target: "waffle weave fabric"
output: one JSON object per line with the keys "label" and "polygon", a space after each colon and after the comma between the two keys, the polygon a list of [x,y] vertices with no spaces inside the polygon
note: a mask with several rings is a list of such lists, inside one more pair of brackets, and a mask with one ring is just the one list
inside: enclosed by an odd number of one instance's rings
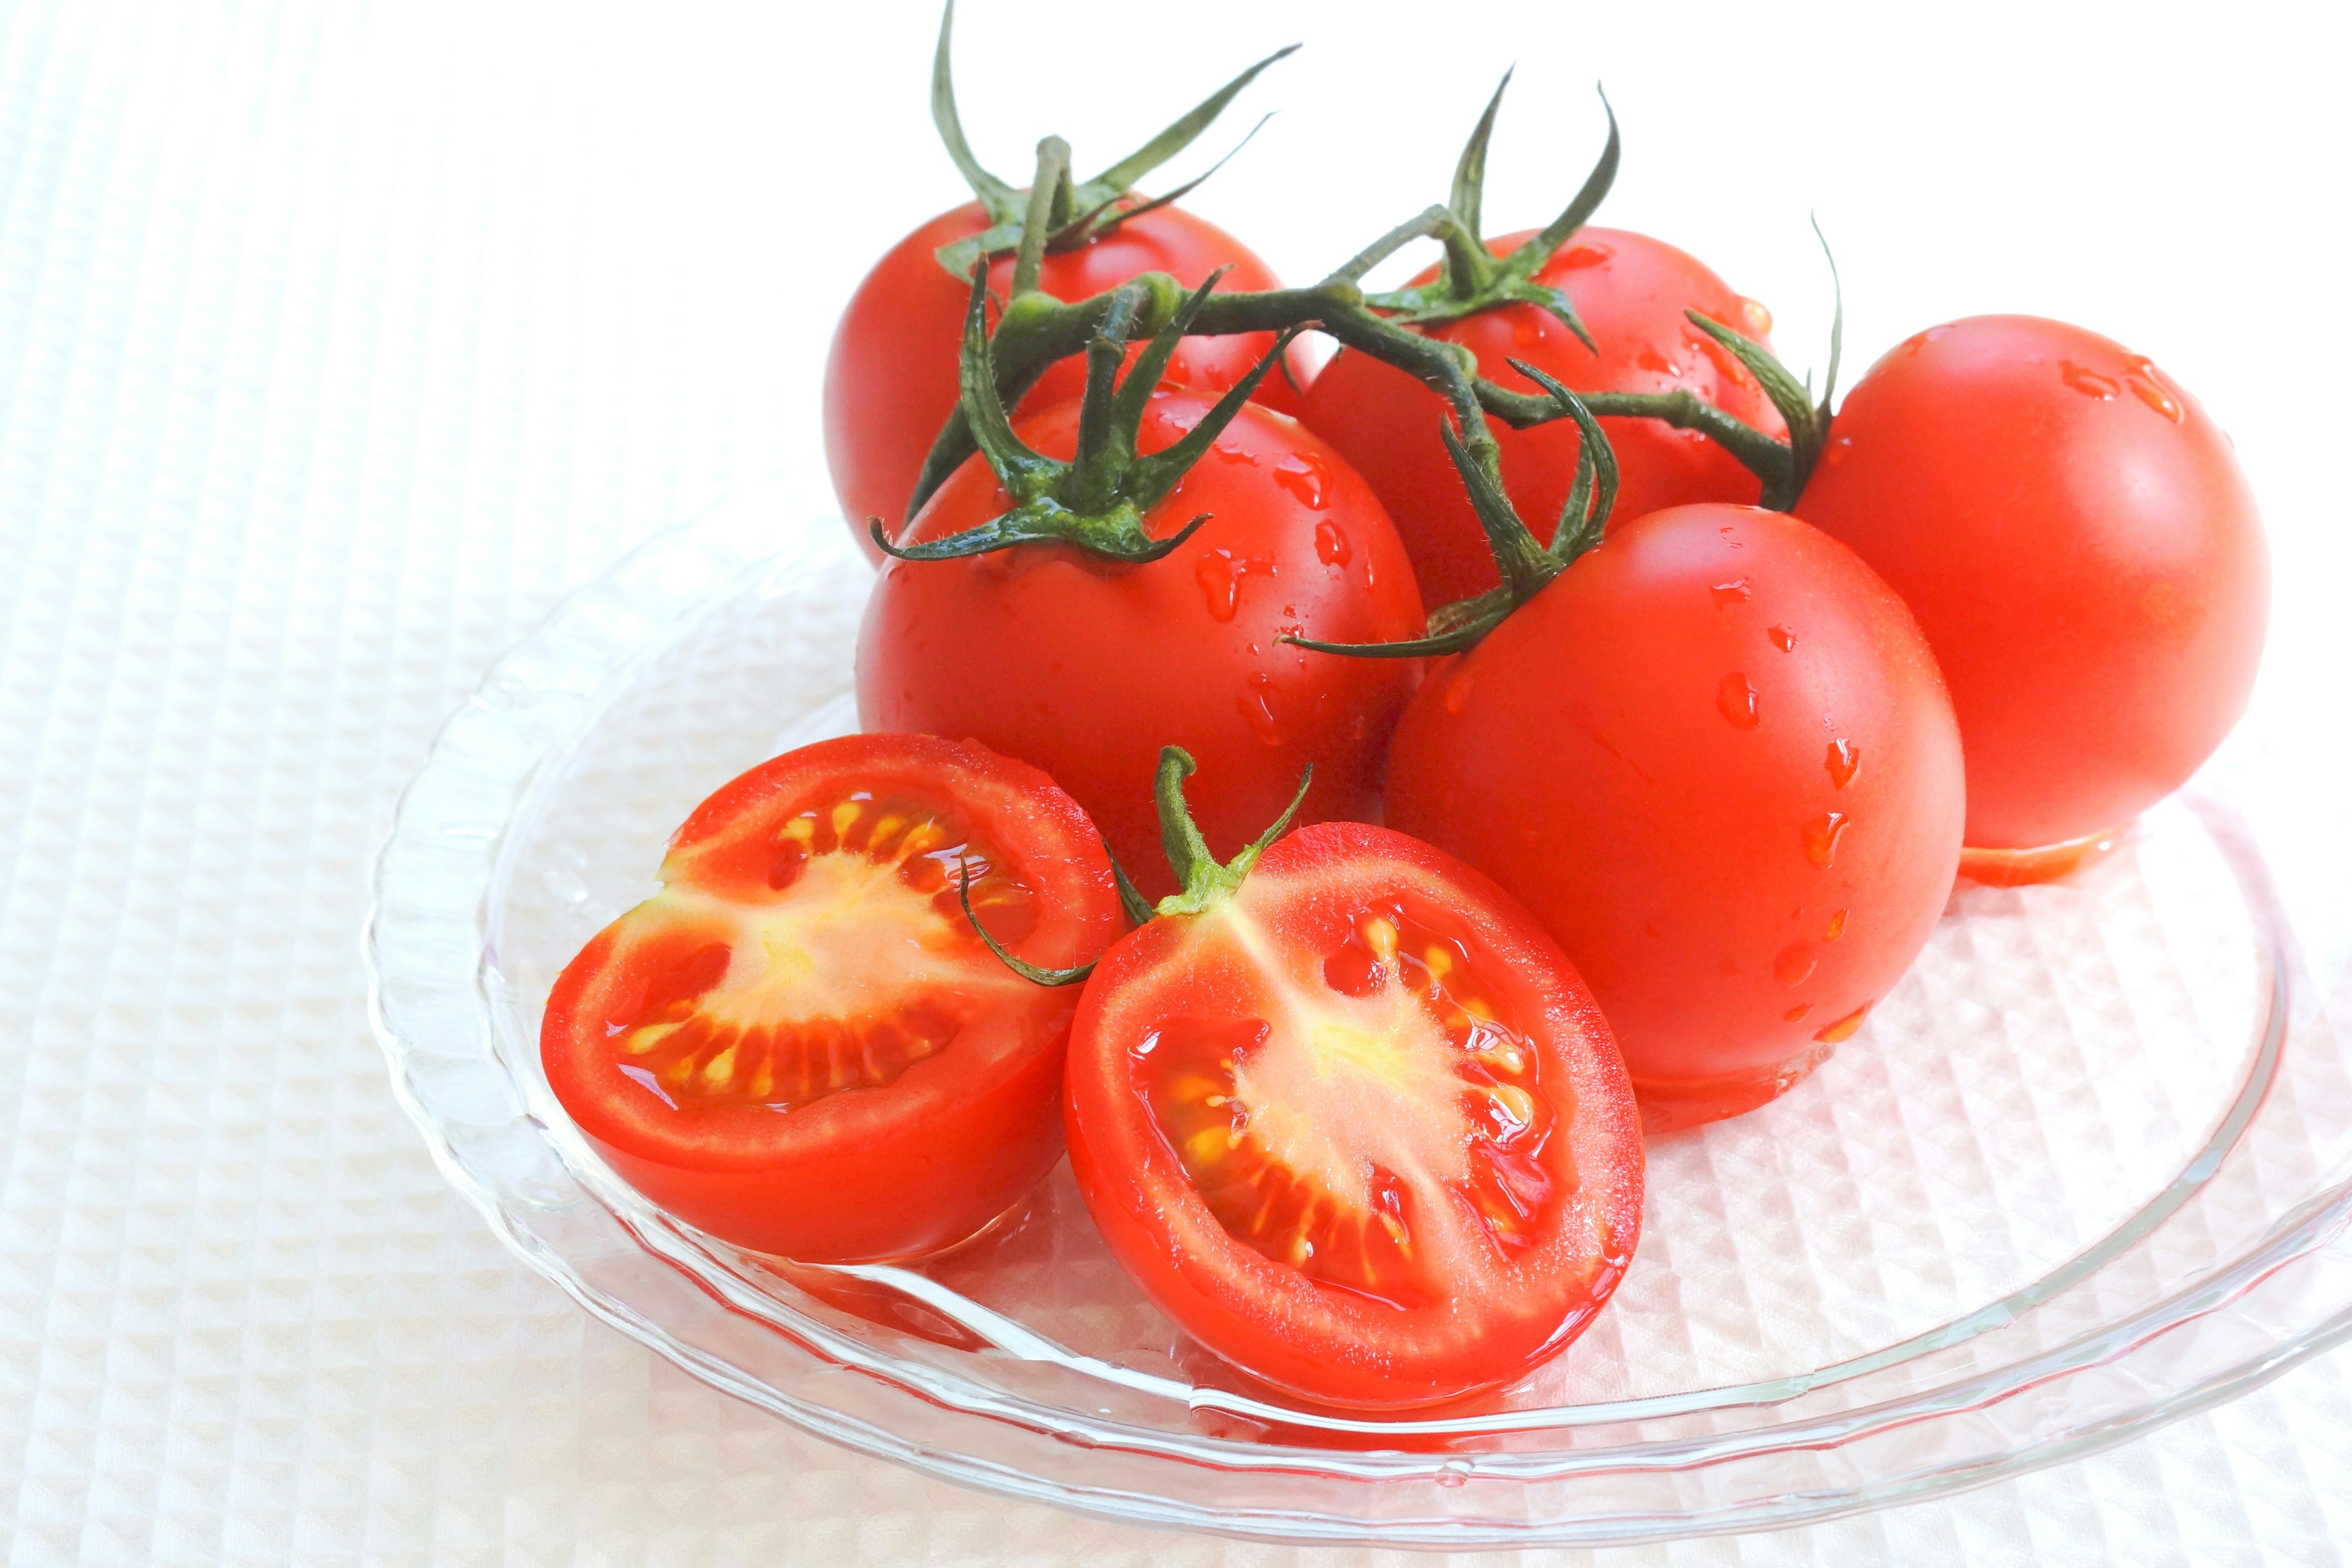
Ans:
{"label": "waffle weave fabric", "polygon": [[[782,472],[826,511],[813,395],[832,311],[869,254],[953,194],[920,120],[929,6],[873,6],[856,17],[566,7],[89,2],[0,5],[0,1538],[10,1563],[1318,1564],[1403,1558],[1156,1534],[971,1494],[824,1445],[707,1388],[591,1320],[503,1248],[445,1184],[389,1091],[368,1024],[358,942],[371,858],[436,729],[499,649],[639,539],[753,477]],[[1692,1541],[1601,1559],[1678,1563],[2322,1563],[2352,1556],[2352,1352],[2332,1352],[2249,1396],[2105,1454],[1940,1502],[1769,1535]],[[2227,759],[2245,790],[2292,813],[2347,760],[2340,739],[2312,753],[2293,720],[2328,698],[2274,671],[2347,668],[2347,635],[2313,584],[2343,580],[2345,507],[2247,392],[2230,412],[2281,531],[2281,634],[2257,715]],[[814,249],[780,226],[778,157],[808,162],[819,197],[868,199]],[[866,114],[844,78],[882,57],[870,89],[891,121],[846,168],[836,131]],[[2330,1005],[2347,1001],[2342,918],[2305,928]],[[2280,871],[2290,900],[2333,908],[2304,868],[2345,864],[2339,835]],[[2286,104],[2334,48],[2275,39]],[[1009,89],[974,128],[1005,148],[1033,135]],[[1268,26],[1337,35],[1341,8],[1288,5]],[[2148,68],[2245,80],[2184,42]],[[1530,46],[1501,35],[1464,56],[1464,82]],[[2236,135],[2242,151],[2299,125],[2290,106]],[[2316,414],[2274,414],[2280,428],[2315,436]],[[1190,70],[1137,112],[1184,100]]]}

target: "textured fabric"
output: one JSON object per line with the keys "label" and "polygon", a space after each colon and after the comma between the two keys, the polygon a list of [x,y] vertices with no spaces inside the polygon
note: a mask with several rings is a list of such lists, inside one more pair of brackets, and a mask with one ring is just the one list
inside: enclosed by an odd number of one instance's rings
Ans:
{"label": "textured fabric", "polygon": [[[588,1319],[504,1251],[445,1185],[390,1096],[368,1026],[357,948],[371,858],[435,729],[496,652],[633,542],[754,473],[798,475],[822,510],[814,390],[834,306],[879,245],[956,194],[919,114],[929,6],[610,15],[556,5],[158,4],[0,5],[0,1533],[11,1563],[1328,1564],[1393,1558],[1156,1535],[975,1496],[823,1445],[705,1388]],[[2343,166],[2343,127],[2302,118],[2341,46],[2278,22],[2113,43],[2060,21],[2046,35],[2087,86],[2061,127],[2116,130],[2083,232],[2037,227],[2073,177],[2019,174],[2025,226],[2000,237],[2078,258],[2125,209],[2172,258],[2135,266],[2117,306],[2235,427],[2279,532],[2281,624],[2263,698],[2229,764],[2244,796],[2289,806],[2344,777],[2341,727],[2346,504],[2325,467],[2326,327],[2284,264],[2183,234],[2184,211],[2260,213],[2315,271],[2338,268],[2313,174]],[[1947,1501],[1764,1537],[1682,1542],[1622,1559],[1682,1563],[2339,1563],[2352,1547],[2352,1352],[2116,1451]],[[1691,199],[1669,181],[1724,178],[1693,149],[1741,137],[1735,63],[1689,58],[1693,36],[1827,54],[1793,84],[1873,93],[1917,39],[1851,39],[1843,25],[1727,7],[1700,27],[1667,16],[1433,47],[1441,136],[1397,182],[1333,176],[1380,216],[1331,237],[1336,197],[1269,223],[1269,253],[1303,273],[1441,189],[1452,140],[1501,61],[1565,95],[1604,66],[1664,149],[1617,221],[1663,224]],[[2099,266],[2069,260],[2035,293],[1984,257],[2011,295],[1958,292],[1944,235],[1933,215],[1889,218],[1827,173],[1833,150],[1802,142],[1704,223],[1755,222],[1768,195],[1791,297],[1820,292],[1789,221],[1820,182],[1882,278],[1848,341],[1892,342],[1915,290],[1948,289],[1943,312],[2019,304],[2090,317]],[[1286,6],[1202,47],[1080,145],[1089,165],[1265,35],[1329,39],[1359,8]],[[2341,807],[2279,862],[2323,986],[2346,1002]],[[1856,156],[1907,135],[1957,161],[1972,88],[1919,84],[1926,112]],[[2065,76],[2044,64],[2001,86],[2022,104],[1979,155],[2030,144]],[[1560,164],[1528,149],[1539,115],[1524,105],[1496,143],[1533,214]],[[1006,83],[974,133],[1011,155],[1045,127]],[[1251,155],[1328,162],[1348,134],[1328,114]],[[1338,102],[1366,49],[1343,37],[1299,96]],[[1948,74],[2011,23],[1971,11]],[[1224,186],[1235,225],[1274,187],[1252,174]],[[2251,83],[2238,109],[2179,105],[2216,81]],[[2260,281],[2254,316],[2225,314],[2221,278]],[[1047,58],[1081,58],[1075,4]]]}

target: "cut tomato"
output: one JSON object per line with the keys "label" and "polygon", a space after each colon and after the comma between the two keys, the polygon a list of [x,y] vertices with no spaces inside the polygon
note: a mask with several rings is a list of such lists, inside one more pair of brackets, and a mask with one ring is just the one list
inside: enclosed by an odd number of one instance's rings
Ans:
{"label": "cut tomato", "polygon": [[1118,930],[1120,907],[1108,858],[1085,813],[1041,772],[971,745],[898,734],[828,741],[767,762],[712,795],[677,833],[660,873],[664,889],[606,927],[560,975],[542,1022],[541,1050],[551,1088],[599,1153],[648,1198],[717,1237],[756,1250],[826,1262],[929,1253],[969,1237],[1020,1199],[1059,1155],[1055,1104],[1073,1001],[1018,980],[988,952],[960,908],[960,879],[993,938],[1021,959],[1051,967],[1089,962]]}
{"label": "cut tomato", "polygon": [[1112,947],[1088,982],[1073,1035],[1066,1110],[1075,1175],[1108,1246],[1155,1303],[1203,1344],[1258,1380],[1315,1402],[1362,1409],[1425,1405],[1508,1381],[1570,1342],[1603,1304],[1629,1261],[1639,1229],[1643,1158],[1630,1088],[1608,1029],[1582,984],[1542,930],[1486,878],[1419,841],[1366,824],[1325,824],[1284,837],[1214,897],[1168,900],[1160,917]]}

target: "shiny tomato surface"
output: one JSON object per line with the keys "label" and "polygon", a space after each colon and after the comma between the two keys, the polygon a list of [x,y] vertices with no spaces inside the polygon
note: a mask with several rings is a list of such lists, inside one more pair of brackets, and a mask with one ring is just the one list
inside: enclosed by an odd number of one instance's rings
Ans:
{"label": "shiny tomato surface", "polygon": [[1257,1380],[1318,1404],[1379,1409],[1422,1405],[1509,1381],[1563,1347],[1589,1323],[1621,1278],[1639,1235],[1643,1157],[1632,1101],[1610,1031],[1583,985],[1539,925],[1485,878],[1426,846],[1379,826],[1334,823],[1298,831],[1272,847],[1235,893],[1197,915],[1163,915],[1114,945],[1088,982],[1074,1029],[1067,1093],[1068,1136],[1077,1184],[1109,1247],[1155,1303],[1191,1335]]}
{"label": "shiny tomato surface", "polygon": [[1013,953],[1045,967],[1088,962],[1107,945],[1122,921],[1109,866],[1084,812],[1039,771],[972,746],[921,736],[865,736],[819,742],[761,764],[715,793],[680,827],[661,867],[662,889],[599,932],[557,979],[543,1018],[541,1049],[551,1089],[598,1152],[641,1193],[679,1217],[739,1246],[816,1262],[923,1254],[968,1237],[1021,1198],[1059,1157],[1058,1090],[1074,998],[1014,977],[984,946],[960,908],[956,878],[968,875],[974,911]]}
{"label": "shiny tomato surface", "polygon": [[2223,739],[2244,709],[2265,639],[2269,560],[2256,506],[2227,437],[2189,394],[2147,359],[2078,326],[2019,315],[1967,319],[1919,333],[1886,354],[1847,395],[1796,511],[1861,553],[1909,604],[1940,661],[1968,746],[1968,841],[1972,849],[2037,848],[2098,835],[2126,822],[2182,784]]}
{"label": "shiny tomato surface", "polygon": [[1903,603],[1850,550],[1784,513],[1705,504],[1660,511],[1619,527],[1466,654],[1433,671],[1396,732],[1387,797],[1389,822],[1468,860],[1521,900],[1559,942],[1610,1018],[1652,1129],[1664,1130],[1747,1110],[1783,1090],[1853,1032],[1917,954],[1942,910],[1959,857],[1964,800],[1959,734],[1932,655]]}
{"label": "shiny tomato surface", "polygon": [[[1687,390],[1773,437],[1786,429],[1751,374],[1685,316],[1692,309],[1769,346],[1769,315],[1760,304],[1739,296],[1699,261],[1668,244],[1628,230],[1582,228],[1537,272],[1537,281],[1565,290],[1601,352],[1587,349],[1557,317],[1536,306],[1512,303],[1423,331],[1433,338],[1464,345],[1475,354],[1480,374],[1515,391],[1542,390],[1507,362],[1526,360],[1579,392],[1667,393]],[[1426,601],[1433,607],[1491,588],[1499,581],[1486,540],[1438,434],[1446,405],[1416,378],[1362,354],[1342,351],[1309,386],[1303,418],[1359,468],[1398,522]],[[1608,418],[1601,422],[1621,464],[1622,487],[1614,515],[1628,520],[1668,506],[1708,500],[1754,502],[1760,490],[1755,477],[1707,437],[1647,419]],[[1573,481],[1580,439],[1573,421],[1561,420],[1517,432],[1493,419],[1507,493],[1538,540],[1549,541]],[[1531,231],[1489,242],[1496,255],[1507,255],[1533,236]]]}
{"label": "shiny tomato surface", "polygon": [[[956,404],[959,353],[970,289],[949,275],[934,257],[938,248],[985,230],[984,210],[971,203],[925,223],[887,252],[861,283],[836,328],[826,366],[823,403],[827,459],[837,499],[863,549],[877,560],[866,523],[877,516],[894,538],[906,522],[905,510],[927,453]],[[1188,289],[1199,287],[1220,267],[1231,267],[1219,289],[1254,290],[1279,287],[1274,273],[1238,240],[1205,220],[1171,205],[1130,217],[1100,238],[1044,258],[1039,287],[1066,302],[1092,297],[1144,272],[1166,271]],[[1274,333],[1187,339],[1171,361],[1165,379],[1214,393],[1238,384],[1274,345]],[[1075,398],[1084,390],[1085,363],[1081,355],[1053,365],[1022,400],[1015,417]],[[1296,412],[1299,395],[1279,367],[1262,383],[1254,397],[1267,406]],[[1010,291],[1013,260],[1004,256],[991,264],[990,286],[997,301]]]}
{"label": "shiny tomato surface", "polygon": [[[965,736],[1044,768],[1087,810],[1129,872],[1155,898],[1171,890],[1150,788],[1163,744],[1183,745],[1202,764],[1195,812],[1210,844],[1222,854],[1239,848],[1283,809],[1307,763],[1317,770],[1302,820],[1365,817],[1378,811],[1380,770],[1389,734],[1418,674],[1412,662],[1341,659],[1281,643],[1284,633],[1343,642],[1397,640],[1420,635],[1423,611],[1402,549],[1381,505],[1344,460],[1288,416],[1246,407],[1144,523],[1152,538],[1166,537],[1202,512],[1212,520],[1171,555],[1142,564],[1110,563],[1062,544],[1029,544],[963,561],[889,563],[878,579],[863,624],[857,660],[858,712],[866,729]],[[1008,501],[977,458],[956,473],[908,531],[909,542],[940,538],[1001,515]],[[1139,440],[1145,453],[1166,447],[1199,421],[1210,398],[1165,387],[1148,406]],[[1030,446],[1057,458],[1074,452],[1079,407],[1066,403],[1018,426]]]}

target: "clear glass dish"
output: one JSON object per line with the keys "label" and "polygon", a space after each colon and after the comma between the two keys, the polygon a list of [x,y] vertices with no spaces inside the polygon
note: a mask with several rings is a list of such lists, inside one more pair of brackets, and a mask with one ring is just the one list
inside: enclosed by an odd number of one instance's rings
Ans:
{"label": "clear glass dish", "polygon": [[1643,1248],[1610,1308],[1567,1353],[1476,1412],[1407,1421],[1355,1420],[1285,1406],[1234,1380],[1147,1305],[1101,1248],[1062,1168],[1025,1209],[958,1253],[919,1268],[800,1268],[736,1251],[665,1216],[601,1167],[548,1093],[535,1049],[541,1005],[556,973],[588,935],[649,890],[666,834],[717,784],[789,744],[851,728],[851,653],[869,574],[839,525],[753,494],[657,538],[570,600],[491,670],[407,790],[380,862],[368,945],[374,1016],[397,1092],[451,1181],[523,1258],[602,1318],[706,1381],[831,1440],[979,1488],[1129,1521],[1275,1539],[1446,1546],[1615,1542],[1769,1527],[1925,1498],[2080,1455],[2238,1394],[2352,1333],[2352,1069],[2315,1016],[2263,863],[2229,803],[2198,785],[2144,817],[2116,854],[2061,887],[1959,889],[1920,963],[1828,1064],[1777,1103],[1729,1122],[1653,1141]]}

